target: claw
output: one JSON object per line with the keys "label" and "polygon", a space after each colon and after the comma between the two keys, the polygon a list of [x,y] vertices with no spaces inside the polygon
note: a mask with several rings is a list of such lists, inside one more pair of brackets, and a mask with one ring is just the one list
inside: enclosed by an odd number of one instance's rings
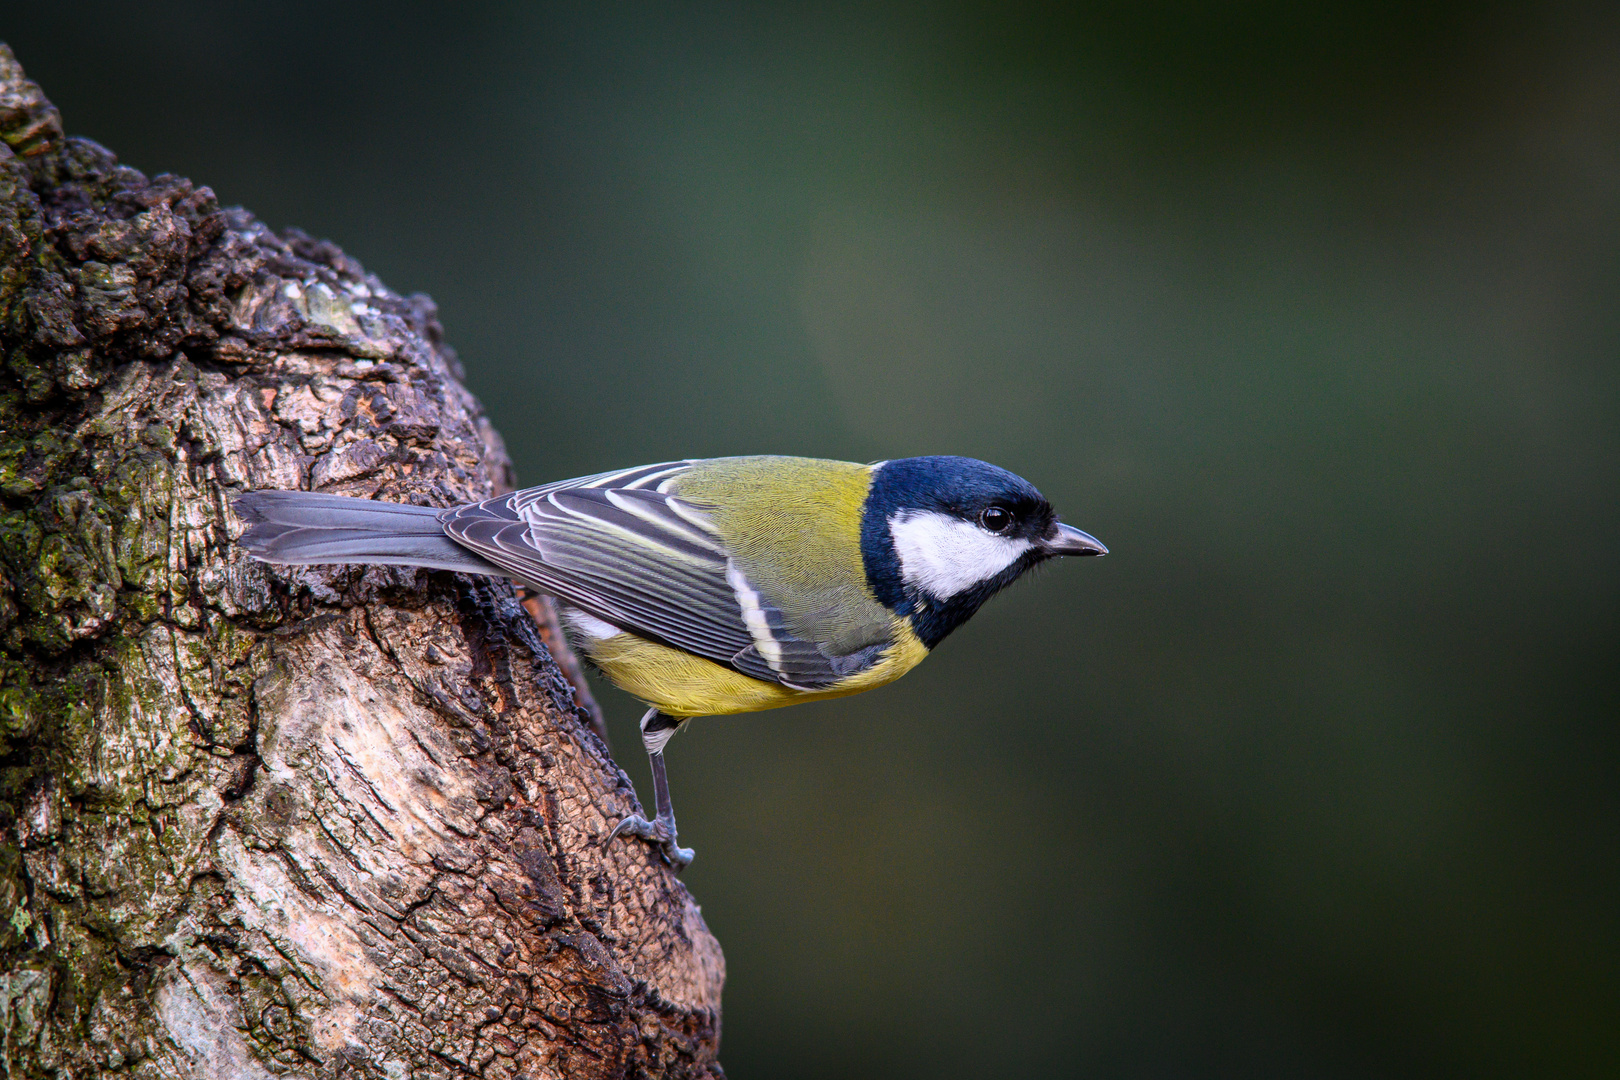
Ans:
{"label": "claw", "polygon": [[[603,844],[622,834],[643,838],[656,845],[664,858],[678,873],[694,860],[693,850],[676,845],[677,828],[669,793],[662,747],[681,720],[664,716],[656,707],[648,710],[641,723],[654,783],[656,816],[652,821],[636,814],[621,820]],[[658,737],[648,743],[649,732],[655,733]]]}
{"label": "claw", "polygon": [[609,834],[604,842],[604,846],[622,834],[626,834],[648,839],[656,839],[657,827],[655,823],[639,816],[633,815],[621,820]]}
{"label": "claw", "polygon": [[674,833],[664,822],[633,815],[621,820],[609,834],[604,844],[622,835],[634,836],[648,841],[658,848],[664,860],[679,872],[691,863],[696,855],[693,849],[678,847]]}
{"label": "claw", "polygon": [[695,857],[695,851],[691,848],[684,848],[677,846],[673,840],[662,846],[662,854],[666,861],[679,873],[689,866]]}

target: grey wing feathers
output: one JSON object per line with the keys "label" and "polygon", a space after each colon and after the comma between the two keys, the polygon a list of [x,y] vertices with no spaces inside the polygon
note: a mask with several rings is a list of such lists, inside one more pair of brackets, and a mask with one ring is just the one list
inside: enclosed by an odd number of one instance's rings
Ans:
{"label": "grey wing feathers", "polygon": [[449,511],[443,524],[450,536],[520,579],[614,625],[688,651],[768,681],[782,680],[753,649],[754,640],[743,620],[737,596],[727,580],[725,550],[714,540],[700,541],[692,523],[680,518],[659,524],[650,503],[668,498],[655,492],[618,489],[554,488],[541,494],[531,490]]}
{"label": "grey wing feathers", "polygon": [[673,483],[697,462],[679,461],[560,482],[446,510],[304,492],[264,491],[240,495],[235,508],[250,527],[238,541],[256,558],[281,563],[365,562],[401,564],[513,577],[619,627],[706,658],[757,679],[810,689],[827,685],[877,662],[888,642],[872,645],[847,656],[833,656],[788,631],[781,610],[754,588],[730,560],[723,539],[701,510],[672,494]]}
{"label": "grey wing feathers", "polygon": [[505,572],[447,537],[439,520],[441,510],[400,504],[298,491],[266,490],[241,494],[234,503],[238,515],[251,526],[238,541],[252,556],[275,563],[308,564],[357,562],[408,565],[503,576]]}
{"label": "grey wing feathers", "polygon": [[825,685],[877,661],[881,648],[863,650],[851,657],[829,657],[813,643],[793,638],[783,625],[782,613],[757,593],[745,602],[739,591],[753,591],[731,563],[721,537],[700,510],[669,493],[673,481],[692,464],[676,462],[544,486],[445,512],[442,525],[450,536],[522,580],[612,624],[712,660],[755,678],[809,688]]}

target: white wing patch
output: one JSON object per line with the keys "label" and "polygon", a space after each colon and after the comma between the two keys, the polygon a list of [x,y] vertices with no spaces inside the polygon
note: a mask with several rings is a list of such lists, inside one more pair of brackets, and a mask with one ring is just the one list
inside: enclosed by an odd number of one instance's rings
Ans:
{"label": "white wing patch", "polygon": [[901,576],[907,584],[942,601],[997,575],[1030,549],[1031,541],[997,536],[970,522],[935,511],[900,511],[887,520],[901,566]]}
{"label": "white wing patch", "polygon": [[735,592],[745,625],[753,639],[755,648],[770,667],[777,672],[781,671],[782,649],[771,630],[758,593],[732,560],[727,559],[726,577]]}

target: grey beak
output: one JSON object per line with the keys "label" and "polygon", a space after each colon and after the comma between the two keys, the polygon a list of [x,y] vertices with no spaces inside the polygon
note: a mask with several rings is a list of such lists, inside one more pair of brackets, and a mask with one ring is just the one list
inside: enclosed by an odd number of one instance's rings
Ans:
{"label": "grey beak", "polygon": [[1107,554],[1108,550],[1103,544],[1087,533],[1066,524],[1058,523],[1056,527],[1056,535],[1042,542],[1046,552],[1052,555],[1098,556]]}

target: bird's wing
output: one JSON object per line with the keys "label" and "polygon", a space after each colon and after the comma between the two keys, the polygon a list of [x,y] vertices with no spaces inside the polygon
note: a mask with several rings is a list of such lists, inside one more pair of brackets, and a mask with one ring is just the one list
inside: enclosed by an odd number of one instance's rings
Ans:
{"label": "bird's wing", "polygon": [[695,464],[686,460],[556,483],[445,511],[440,520],[448,536],[516,577],[618,627],[711,660],[758,679],[809,689],[825,686],[875,663],[883,649],[873,646],[850,656],[830,656],[814,643],[793,637],[784,627],[782,613],[750,583],[730,557],[720,533],[701,509],[669,493],[678,478]]}

